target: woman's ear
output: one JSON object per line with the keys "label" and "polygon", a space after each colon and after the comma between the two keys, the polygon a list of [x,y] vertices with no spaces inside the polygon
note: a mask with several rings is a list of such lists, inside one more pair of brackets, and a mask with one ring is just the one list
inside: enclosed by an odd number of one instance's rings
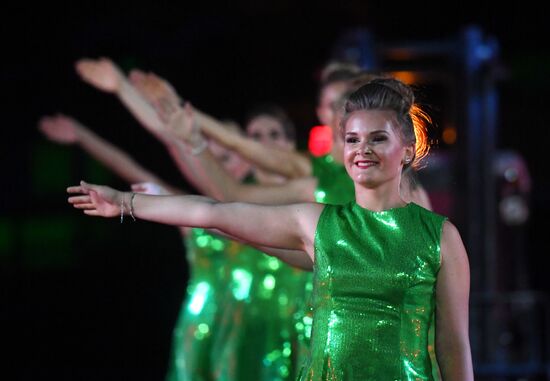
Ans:
{"label": "woman's ear", "polygon": [[414,159],[415,155],[415,144],[414,144],[407,146],[405,149],[405,154],[403,158],[403,164],[406,165],[410,164]]}

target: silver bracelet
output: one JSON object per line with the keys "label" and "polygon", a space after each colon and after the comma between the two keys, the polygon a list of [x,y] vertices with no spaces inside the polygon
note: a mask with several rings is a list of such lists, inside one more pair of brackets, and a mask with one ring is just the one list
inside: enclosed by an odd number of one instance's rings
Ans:
{"label": "silver bracelet", "polygon": [[197,147],[193,147],[191,150],[191,154],[195,156],[200,154],[201,153],[207,148],[208,144],[207,140],[203,138],[201,142]]}
{"label": "silver bracelet", "polygon": [[136,193],[132,192],[131,198],[130,201],[130,216],[132,217],[133,221],[136,221],[136,219],[134,215],[134,203],[133,205],[134,198],[136,195]]}
{"label": "silver bracelet", "polygon": [[121,225],[123,223],[124,213],[124,194],[123,194],[121,199],[120,208],[120,221]]}

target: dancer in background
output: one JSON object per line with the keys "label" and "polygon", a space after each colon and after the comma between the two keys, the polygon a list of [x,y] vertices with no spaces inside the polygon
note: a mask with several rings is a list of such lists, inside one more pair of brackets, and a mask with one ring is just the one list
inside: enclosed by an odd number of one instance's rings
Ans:
{"label": "dancer in background", "polygon": [[[186,293],[173,331],[173,335],[167,381],[214,380],[214,365],[212,359],[213,346],[216,330],[220,328],[220,306],[227,300],[226,295],[232,284],[227,268],[229,252],[237,252],[244,245],[203,229],[193,229],[179,227],[184,243],[189,272],[186,288]],[[97,135],[91,130],[73,118],[62,114],[45,116],[39,120],[39,129],[49,140],[61,144],[77,145],[117,175],[132,185],[132,190],[136,192],[157,195],[169,195],[186,193],[164,181],[135,161],[129,154]],[[236,155],[220,146],[212,144],[211,149],[214,155],[229,172],[238,179],[242,179],[248,172],[249,166]]]}
{"label": "dancer in background", "polygon": [[[226,253],[225,271],[230,283],[223,298],[223,308],[217,308],[222,311],[215,323],[211,348],[210,375],[215,379],[221,377],[228,380],[251,379],[287,380],[296,378],[297,367],[307,348],[305,335],[308,318],[306,314],[305,294],[311,286],[311,273],[291,267],[267,255],[257,255],[257,250],[246,245],[233,245]],[[77,63],[77,70],[87,82],[105,91],[116,94],[145,127],[164,143],[172,154],[178,145],[170,140],[170,131],[166,130],[150,111],[153,106],[145,91],[144,82],[140,80],[138,71],[132,71],[132,84],[111,61],[105,59],[97,61],[82,60]],[[250,134],[263,136],[263,142],[292,150],[295,143],[291,140],[295,135],[290,121],[281,109],[272,105],[256,111],[250,121]],[[188,166],[195,156],[206,150],[207,143],[203,141],[198,149],[179,149],[176,155],[183,164]],[[257,171],[258,182],[264,184],[280,184],[284,178]],[[187,175],[192,172],[199,175],[189,179],[195,182],[205,172],[194,166],[181,172]],[[183,363],[187,352],[180,350],[173,364]],[[178,103],[178,97],[173,90],[167,88],[171,102]],[[254,338],[258,341],[254,349],[245,343]],[[268,310],[267,305],[273,313],[257,315],[259,310]],[[229,128],[225,122],[223,128]],[[214,159],[219,163],[219,156]],[[263,248],[270,251],[274,248]],[[278,301],[275,305],[271,300]]]}
{"label": "dancer in background", "polygon": [[[205,138],[203,134],[215,140],[226,147],[237,152],[256,166],[293,179],[278,189],[252,186],[235,182],[220,167],[207,151],[195,157],[194,167],[201,167],[205,173],[211,174],[207,183],[201,183],[198,179],[194,182],[204,193],[223,201],[240,201],[266,203],[280,203],[310,201],[333,203],[345,203],[353,199],[353,184],[346,172],[342,162],[343,142],[337,129],[342,114],[336,109],[345,100],[345,96],[362,84],[382,75],[378,74],[349,72],[347,68],[343,73],[339,72],[326,75],[326,81],[321,88],[321,102],[317,112],[324,122],[331,117],[329,124],[333,132],[332,150],[328,154],[318,157],[278,147],[266,147],[251,139],[231,132],[218,123],[211,122],[203,123],[201,118],[196,116],[196,112],[182,112],[179,106],[158,108],[159,118],[166,121],[166,126],[170,129],[195,150],[201,147]],[[404,198],[431,209],[431,203],[425,190],[414,178],[414,167],[406,172],[400,188]],[[170,94],[164,95],[161,89],[170,87],[158,78],[149,80],[158,83],[150,93],[154,103],[166,104]],[[429,120],[420,108],[415,107],[410,113],[416,125],[428,124]],[[193,115],[194,121],[186,121],[187,115]],[[427,142],[421,142],[420,147],[428,147]],[[294,171],[288,166],[302,169]],[[330,104],[330,112],[327,108],[326,103]],[[208,187],[214,191],[209,194]]]}

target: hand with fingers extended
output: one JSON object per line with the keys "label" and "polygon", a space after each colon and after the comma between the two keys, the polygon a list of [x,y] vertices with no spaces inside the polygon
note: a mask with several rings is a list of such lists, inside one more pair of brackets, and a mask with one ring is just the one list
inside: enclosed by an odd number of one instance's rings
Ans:
{"label": "hand with fingers extended", "polygon": [[75,65],[76,71],[84,81],[99,89],[100,90],[111,93],[115,93],[119,91],[125,78],[124,73],[115,65],[113,61],[104,57],[99,59],[94,59],[84,58],[77,61]]}
{"label": "hand with fingers extended", "polygon": [[181,103],[181,99],[171,84],[166,80],[151,72],[146,73],[138,69],[133,69],[128,76],[130,82],[150,104],[157,108],[164,110],[164,112],[169,113],[173,112],[178,108]]}
{"label": "hand with fingers extended", "polygon": [[142,182],[136,183],[131,185],[132,192],[141,193],[152,195],[172,195],[171,192],[161,185],[153,182]]}
{"label": "hand with fingers extended", "polygon": [[73,196],[68,197],[68,202],[73,205],[76,209],[82,209],[85,214],[93,216],[112,217],[119,216],[121,213],[121,207],[125,193],[106,186],[89,184],[81,180],[80,185],[68,187],[67,192]]}
{"label": "hand with fingers extended", "polygon": [[39,130],[51,141],[61,144],[74,144],[79,140],[78,133],[83,127],[81,124],[72,118],[62,114],[58,114],[54,116],[45,116],[40,119],[38,125]]}

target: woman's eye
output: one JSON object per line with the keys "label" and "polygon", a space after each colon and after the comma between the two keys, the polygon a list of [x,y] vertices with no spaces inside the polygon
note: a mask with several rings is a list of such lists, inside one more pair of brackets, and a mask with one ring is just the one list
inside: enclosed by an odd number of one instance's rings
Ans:
{"label": "woman's eye", "polygon": [[270,134],[271,139],[276,140],[280,138],[281,137],[281,133],[280,135],[279,131],[271,131]]}
{"label": "woman's eye", "polygon": [[386,136],[377,136],[370,139],[374,142],[381,142],[387,140]]}
{"label": "woman's eye", "polygon": [[354,143],[358,142],[358,139],[355,137],[347,137],[345,140],[346,143]]}

